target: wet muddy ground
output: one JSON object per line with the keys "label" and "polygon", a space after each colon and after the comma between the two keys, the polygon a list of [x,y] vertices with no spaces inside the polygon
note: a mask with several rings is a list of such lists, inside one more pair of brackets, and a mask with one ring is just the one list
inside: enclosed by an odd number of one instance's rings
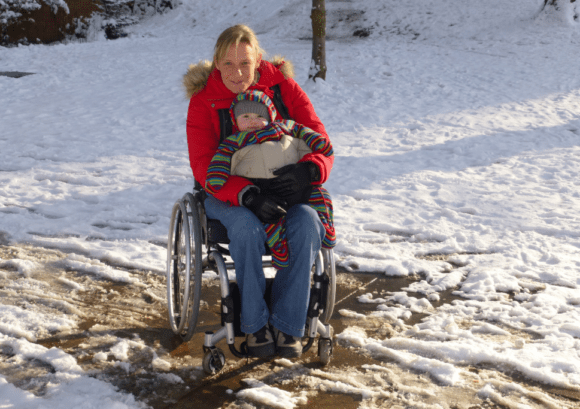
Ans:
{"label": "wet muddy ground", "polygon": [[[203,335],[206,330],[217,330],[220,326],[218,280],[204,279],[201,310],[195,335],[186,344],[170,330],[165,301],[165,277],[155,273],[126,269],[139,282],[128,284],[102,279],[88,271],[72,269],[64,262],[68,255],[60,251],[27,246],[0,245],[1,260],[20,259],[33,261],[37,267],[25,277],[15,268],[0,268],[0,293],[2,304],[11,305],[32,304],[42,311],[68,314],[76,319],[76,327],[66,331],[38,337],[35,342],[48,348],[56,347],[75,357],[87,374],[110,383],[154,408],[266,408],[270,406],[238,398],[235,394],[248,386],[246,380],[251,378],[303,397],[295,407],[321,408],[363,408],[364,391],[356,393],[356,387],[362,385],[390,393],[388,398],[374,397],[372,407],[399,408],[411,407],[418,402],[428,408],[444,403],[441,407],[463,409],[504,408],[500,403],[481,399],[478,395],[482,380],[493,379],[517,383],[532,391],[541,391],[571,407],[580,407],[579,393],[530,382],[518,374],[502,368],[475,367],[465,368],[474,378],[458,387],[439,385],[427,375],[399,367],[396,363],[335,340],[333,358],[326,367],[318,360],[316,344],[297,361],[277,360],[266,362],[255,359],[240,359],[233,357],[223,340],[220,346],[226,355],[226,368],[218,375],[206,376],[201,368]],[[364,304],[357,301],[357,296],[370,292],[376,296],[401,290],[420,277],[392,278],[381,275],[338,271],[336,305],[330,323],[337,335],[350,325],[363,326],[369,336],[384,339],[398,331],[383,321],[359,320],[340,313],[342,309],[367,315],[376,309],[376,304]],[[12,362],[10,348],[0,348],[0,373],[18,387],[41,396],[54,371],[48,364],[36,360]],[[338,391],[324,386],[324,380],[335,382],[341,380],[350,385],[350,392]],[[450,289],[432,304],[434,308],[457,299]],[[425,314],[414,313],[404,324],[409,326],[421,321]],[[369,373],[368,366],[380,365],[386,374]],[[23,280],[35,280],[37,289],[17,284]],[[421,299],[421,294],[407,293]]]}

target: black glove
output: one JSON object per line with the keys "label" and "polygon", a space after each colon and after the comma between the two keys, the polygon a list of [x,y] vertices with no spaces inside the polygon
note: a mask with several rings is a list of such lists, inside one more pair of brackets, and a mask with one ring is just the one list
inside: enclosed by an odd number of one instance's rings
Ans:
{"label": "black glove", "polygon": [[286,211],[283,206],[286,206],[286,202],[280,199],[274,197],[270,197],[257,193],[255,189],[251,189],[244,193],[241,204],[250,210],[264,223],[275,223],[282,217],[286,215]]}
{"label": "black glove", "polygon": [[313,162],[301,162],[296,164],[290,164],[278,169],[273,172],[273,174],[278,176],[272,180],[269,187],[278,195],[282,197],[290,196],[310,186],[312,182],[318,179],[318,168]]}

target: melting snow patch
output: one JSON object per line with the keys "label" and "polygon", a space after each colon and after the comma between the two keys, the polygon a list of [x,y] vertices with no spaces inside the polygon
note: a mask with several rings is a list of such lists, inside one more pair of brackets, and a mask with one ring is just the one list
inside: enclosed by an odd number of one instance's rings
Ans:
{"label": "melting snow patch", "polygon": [[94,355],[93,360],[95,362],[102,362],[107,361],[108,357],[108,354],[104,352],[99,352]]}
{"label": "melting snow patch", "polygon": [[350,343],[364,348],[373,353],[392,359],[409,368],[429,373],[438,381],[446,385],[455,385],[460,382],[460,369],[455,367],[451,364],[446,363],[439,360],[422,357],[415,354],[399,350],[391,349],[391,345],[390,340],[381,342],[370,338],[363,338],[360,329],[348,328],[336,337]]}
{"label": "melting snow patch", "polygon": [[268,405],[280,409],[292,409],[296,407],[296,405],[304,405],[307,403],[307,399],[305,395],[296,396],[291,393],[265,384],[259,381],[252,379],[244,379],[243,381],[251,388],[239,391],[236,396],[241,399],[251,400],[260,404]]}
{"label": "melting snow patch", "polygon": [[[117,360],[125,362],[125,361],[129,360],[129,353],[132,348],[142,350],[140,349],[148,348],[140,339],[134,340],[119,338],[117,343],[111,348],[109,353],[113,355]],[[97,359],[102,360],[102,355]],[[108,357],[108,354],[105,355]]]}
{"label": "melting snow patch", "polygon": [[377,304],[386,303],[386,300],[382,298],[378,298],[374,299],[372,293],[367,293],[357,297],[358,302],[363,303]]}
{"label": "melting snow patch", "polygon": [[158,357],[156,353],[154,353],[153,356],[152,365],[153,369],[163,371],[169,371],[171,368],[171,364],[168,362]]}
{"label": "melting snow patch", "polygon": [[497,292],[507,293],[511,291],[519,293],[521,290],[518,279],[509,272],[504,270],[495,270],[484,268],[476,268],[469,272],[467,277],[456,294],[466,298],[482,301],[498,300],[507,298],[507,294],[498,294]]}
{"label": "melting snow patch", "polygon": [[544,409],[565,409],[572,408],[568,405],[562,406],[562,402],[557,401],[545,394],[537,391],[530,391],[520,385],[513,383],[505,383],[495,380],[490,380],[483,388],[478,391],[478,396],[483,399],[488,399],[498,404],[510,409],[515,409],[530,408],[525,402],[530,400],[539,402]]}
{"label": "melting snow patch", "polygon": [[62,276],[58,278],[57,277],[57,282],[61,282],[60,283],[72,288],[74,290],[84,290],[84,287],[81,285],[77,283]]}
{"label": "melting snow patch", "polygon": [[21,390],[9,383],[4,377],[0,375],[0,407],[19,409],[43,409],[48,408],[71,409],[85,408],[98,409],[144,409],[148,406],[135,400],[134,395],[120,393],[116,391],[114,386],[90,377],[75,375],[69,375],[60,379],[62,383],[48,383],[46,392],[43,397],[38,397],[29,392]]}
{"label": "melting snow patch", "polygon": [[129,359],[128,354],[130,346],[128,340],[122,339],[124,340],[119,341],[116,345],[112,347],[110,351],[116,359],[123,361],[125,361]]}
{"label": "melting snow patch", "polygon": [[80,255],[72,254],[65,259],[65,262],[68,268],[76,270],[83,271],[117,282],[122,282],[135,284],[139,283],[139,280],[131,276],[128,272],[116,269],[113,268],[95,259],[90,259]]}
{"label": "melting snow patch", "polygon": [[37,264],[32,261],[28,260],[16,259],[12,259],[10,260],[0,261],[0,267],[5,268],[9,268],[17,270],[21,274],[26,277],[30,277],[32,271],[37,268]]}
{"label": "melting snow patch", "polygon": [[476,333],[484,333],[498,335],[503,335],[507,336],[511,334],[510,333],[494,325],[487,323],[482,324],[476,325],[471,328],[471,332]]}
{"label": "melting snow patch", "polygon": [[44,335],[48,332],[63,331],[69,330],[76,327],[75,319],[65,316],[53,314],[49,315],[41,312],[22,308],[18,306],[6,305],[0,305],[0,333],[26,338],[29,342],[35,342],[38,336]]}
{"label": "melting snow patch", "polygon": [[352,318],[366,320],[366,316],[363,314],[357,313],[353,311],[346,309],[342,309],[338,311],[340,315],[348,318]]}
{"label": "melting snow patch", "polygon": [[83,371],[77,363],[76,359],[60,349],[54,347],[49,349],[41,345],[34,344],[24,339],[16,339],[4,336],[0,333],[0,345],[5,345],[11,347],[14,354],[19,355],[25,359],[37,359],[50,365],[58,372],[79,373]]}
{"label": "melting snow patch", "polygon": [[183,379],[177,375],[170,373],[162,373],[157,375],[158,378],[168,383],[176,384],[180,383],[184,383]]}
{"label": "melting snow patch", "polygon": [[125,370],[126,373],[129,373],[133,371],[131,364],[127,362],[122,362],[118,361],[114,363],[115,368],[116,367],[118,367],[124,370]]}

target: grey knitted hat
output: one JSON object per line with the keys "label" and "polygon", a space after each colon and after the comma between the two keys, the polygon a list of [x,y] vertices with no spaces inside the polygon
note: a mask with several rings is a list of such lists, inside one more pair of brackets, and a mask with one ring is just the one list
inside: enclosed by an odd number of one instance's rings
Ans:
{"label": "grey knitted hat", "polygon": [[263,104],[259,102],[255,101],[242,100],[235,104],[233,108],[234,117],[236,118],[241,115],[247,113],[255,113],[261,116],[270,122],[270,116],[267,107]]}

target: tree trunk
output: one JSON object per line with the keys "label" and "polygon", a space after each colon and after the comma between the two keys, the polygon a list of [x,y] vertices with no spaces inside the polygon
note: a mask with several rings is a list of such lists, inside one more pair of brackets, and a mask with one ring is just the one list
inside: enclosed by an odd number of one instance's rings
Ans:
{"label": "tree trunk", "polygon": [[325,40],[326,35],[325,31],[326,27],[326,21],[325,0],[312,0],[312,10],[311,14],[313,38],[312,49],[312,60],[309,75],[309,79],[316,80],[316,78],[326,79],[326,63]]}

